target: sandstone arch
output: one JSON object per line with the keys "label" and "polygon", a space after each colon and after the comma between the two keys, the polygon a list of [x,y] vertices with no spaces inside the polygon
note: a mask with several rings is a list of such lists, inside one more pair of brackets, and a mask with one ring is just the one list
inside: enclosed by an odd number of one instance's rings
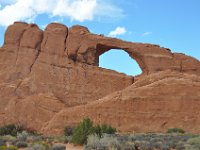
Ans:
{"label": "sandstone arch", "polygon": [[[181,54],[172,53],[170,49],[164,48],[157,45],[152,44],[138,43],[129,42],[114,38],[106,37],[102,35],[93,34],[85,27],[77,25],[69,28],[62,24],[56,23],[49,24],[44,31],[40,30],[36,25],[29,25],[25,23],[18,22],[8,27],[8,28],[5,34],[5,41],[2,49],[10,49],[6,52],[13,52],[13,57],[17,57],[18,53],[18,49],[27,48],[33,50],[34,55],[38,55],[37,51],[63,58],[65,57],[72,61],[91,65],[98,66],[99,56],[105,52],[111,49],[122,49],[128,53],[133,59],[137,61],[141,69],[143,74],[149,74],[154,73],[160,71],[171,70],[175,70],[181,72],[186,72],[191,73],[200,74],[200,66],[199,61],[191,57]],[[49,60],[57,63],[61,61],[57,59]],[[11,63],[14,65],[17,63],[15,61]],[[30,67],[34,65],[30,63]],[[36,57],[34,60],[38,58]],[[33,63],[36,61],[32,61]]]}
{"label": "sandstone arch", "polygon": [[[23,120],[29,127],[46,134],[61,134],[64,125],[78,123],[84,116],[89,116],[96,122],[100,113],[103,122],[109,123],[123,131],[134,131],[138,132],[151,131],[164,131],[168,128],[180,126],[189,131],[196,132],[200,132],[199,126],[200,122],[199,115],[200,96],[199,92],[200,88],[200,62],[193,58],[183,54],[172,53],[169,49],[161,47],[157,45],[141,43],[128,42],[114,38],[93,34],[85,27],[79,26],[74,26],[68,29],[65,25],[55,23],[48,25],[44,31],[40,30],[37,26],[18,22],[8,27],[5,36],[5,41],[3,46],[0,50],[0,119],[0,125]],[[143,75],[136,77],[132,77],[109,70],[103,69],[98,67],[98,58],[102,54],[112,48],[125,50],[131,57],[137,61],[143,71]],[[121,121],[118,120],[120,114]]]}
{"label": "sandstone arch", "polygon": [[[132,58],[136,60],[142,70],[143,74],[149,74],[154,73],[160,71],[170,70],[183,71],[190,73],[200,74],[199,70],[200,66],[199,61],[191,57],[181,54],[172,53],[170,49],[161,47],[159,45],[140,43],[129,42],[114,38],[106,37],[103,35],[98,35],[90,33],[86,27],[76,25],[70,28],[69,29],[68,36],[66,42],[66,55],[71,59],[75,61],[98,66],[98,57],[103,53],[111,49],[122,49],[126,51]],[[188,60],[192,66],[187,66],[186,63]]]}

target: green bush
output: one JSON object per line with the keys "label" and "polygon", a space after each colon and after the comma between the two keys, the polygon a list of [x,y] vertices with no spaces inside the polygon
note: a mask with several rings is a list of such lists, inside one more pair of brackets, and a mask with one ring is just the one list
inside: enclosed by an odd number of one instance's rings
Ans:
{"label": "green bush", "polygon": [[116,129],[112,127],[111,126],[106,124],[101,124],[103,125],[96,125],[94,128],[94,133],[100,138],[102,138],[103,134],[112,134],[116,133]]}
{"label": "green bush", "polygon": [[103,135],[102,130],[102,126],[98,125],[97,125],[93,128],[93,132],[99,137],[97,138],[102,138]]}
{"label": "green bush", "polygon": [[101,126],[102,133],[111,134],[112,134],[116,133],[116,129],[110,126],[111,125],[104,124],[102,125]]}
{"label": "green bush", "polygon": [[15,124],[10,124],[6,125],[2,127],[0,127],[0,134],[1,136],[6,135],[18,136],[17,135],[18,132],[22,132],[23,131],[23,127],[14,125]]}
{"label": "green bush", "polygon": [[109,125],[105,124],[93,126],[93,122],[88,118],[84,118],[82,122],[78,124],[79,125],[75,127],[74,132],[72,136],[72,143],[80,145],[85,144],[86,144],[88,136],[91,134],[95,134],[100,138],[104,137],[103,136],[103,134],[114,134],[116,131],[117,130]]}
{"label": "green bush", "polygon": [[167,133],[182,133],[182,134],[186,132],[182,129],[180,128],[171,128],[167,130]]}
{"label": "green bush", "polygon": [[87,140],[87,137],[91,134],[93,133],[93,123],[89,118],[85,118],[84,120],[83,118],[83,121],[77,125],[77,128],[76,126],[73,134],[72,137],[72,143],[79,145],[81,145],[86,144]]}
{"label": "green bush", "polygon": [[17,125],[13,124],[7,124],[9,125],[5,125],[1,127],[0,128],[0,136],[9,135],[13,136],[17,136],[18,133],[23,133],[21,132],[25,131],[30,135],[42,135],[40,134],[39,134],[35,131],[31,129],[27,128],[26,128],[22,125],[21,124]]}

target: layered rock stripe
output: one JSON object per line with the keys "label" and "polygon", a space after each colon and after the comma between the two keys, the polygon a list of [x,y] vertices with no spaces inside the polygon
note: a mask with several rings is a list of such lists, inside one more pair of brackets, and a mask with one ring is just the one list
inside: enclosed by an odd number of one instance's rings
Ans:
{"label": "layered rock stripe", "polygon": [[[179,127],[191,132],[200,132],[200,114],[200,91],[200,62],[192,57],[177,53],[172,53],[170,49],[151,44],[127,42],[119,39],[93,34],[85,27],[77,25],[69,28],[62,24],[56,23],[49,24],[43,32],[36,24],[29,24],[20,22],[16,22],[8,27],[5,36],[4,43],[0,51],[0,124],[17,123],[21,123],[39,132],[46,134],[61,134],[65,125],[74,125],[80,121],[85,117],[90,117],[96,123],[108,123],[112,125],[122,132],[162,132],[172,127]],[[134,77],[130,76],[110,70],[98,67],[99,61],[99,56],[111,49],[117,49],[126,51],[139,65],[142,71],[141,75]]]}

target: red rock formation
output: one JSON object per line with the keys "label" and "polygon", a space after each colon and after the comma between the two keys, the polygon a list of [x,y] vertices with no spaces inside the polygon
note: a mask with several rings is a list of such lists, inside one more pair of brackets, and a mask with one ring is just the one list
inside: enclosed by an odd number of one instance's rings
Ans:
{"label": "red rock formation", "polygon": [[[192,132],[200,132],[199,124],[200,122],[199,113],[200,95],[198,91],[200,90],[200,62],[194,58],[181,54],[173,53],[168,49],[162,48],[157,45],[127,42],[114,38],[105,37],[101,35],[92,34],[86,27],[78,26],[74,26],[68,29],[66,26],[56,23],[49,24],[44,31],[40,30],[37,25],[18,22],[8,27],[6,32],[4,44],[0,51],[0,120],[0,124],[21,122],[30,127],[46,134],[61,134],[63,127],[67,124],[74,124],[80,121],[83,117],[88,116],[92,118],[96,123],[110,123],[118,129],[122,131],[138,132],[159,131],[164,131],[168,128],[173,127],[180,127]],[[140,76],[134,77],[98,67],[99,56],[111,49],[117,49],[126,51],[131,57],[137,61],[143,72]]]}

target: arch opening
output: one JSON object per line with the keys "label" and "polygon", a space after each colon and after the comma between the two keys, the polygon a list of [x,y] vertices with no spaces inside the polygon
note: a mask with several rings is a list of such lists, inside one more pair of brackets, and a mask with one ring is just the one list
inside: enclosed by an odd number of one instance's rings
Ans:
{"label": "arch opening", "polygon": [[104,53],[99,56],[99,67],[101,67],[107,69],[113,70],[118,72],[123,73],[130,76],[134,76],[138,75],[142,73],[142,71],[138,63],[134,59],[130,57],[128,53],[123,50],[115,49],[110,49],[110,50]]}

